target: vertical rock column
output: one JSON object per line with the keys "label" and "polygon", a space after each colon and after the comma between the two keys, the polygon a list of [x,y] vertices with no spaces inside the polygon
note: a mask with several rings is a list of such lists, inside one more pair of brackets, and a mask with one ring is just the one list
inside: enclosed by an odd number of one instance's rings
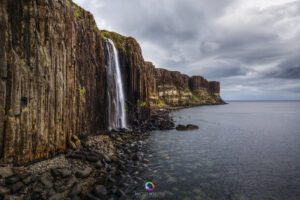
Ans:
{"label": "vertical rock column", "polygon": [[0,7],[0,59],[0,159],[3,155],[4,136],[4,132],[5,126],[4,128],[5,123],[6,103],[6,92],[8,73],[7,66],[6,45],[7,45],[5,41],[7,37],[7,16],[5,10],[7,2],[1,2]]}
{"label": "vertical rock column", "polygon": [[1,0],[0,9],[1,20],[0,47],[0,152],[5,161],[21,164],[34,160],[47,157],[60,152],[64,152],[67,147],[69,139],[72,135],[85,135],[93,133],[106,126],[105,116],[98,113],[105,113],[106,102],[104,92],[106,87],[105,82],[104,56],[101,36],[92,15],[74,4],[70,0],[52,1],[42,1]]}

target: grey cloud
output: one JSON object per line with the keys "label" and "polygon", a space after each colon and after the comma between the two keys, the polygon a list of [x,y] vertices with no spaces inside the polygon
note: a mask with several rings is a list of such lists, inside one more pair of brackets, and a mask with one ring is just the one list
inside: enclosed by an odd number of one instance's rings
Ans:
{"label": "grey cloud", "polygon": [[[234,60],[223,60],[213,59],[209,61],[204,63],[200,64],[203,65],[200,70],[200,73],[204,76],[210,79],[215,79],[219,80],[221,78],[225,78],[239,76],[243,76],[252,71],[254,71],[253,70],[243,66],[242,63],[238,62]],[[191,74],[195,74],[199,73],[199,70],[196,64],[196,67],[189,72]]]}
{"label": "grey cloud", "polygon": [[290,57],[289,57],[282,62],[273,69],[265,74],[266,77],[271,77],[289,79],[300,79],[300,54],[296,54]]}
{"label": "grey cloud", "polygon": [[294,93],[300,93],[300,87],[293,87],[289,89],[287,90]]}
{"label": "grey cloud", "polygon": [[[103,0],[73,0],[94,14],[100,29],[109,29],[125,35],[133,36],[140,42],[146,59],[154,62],[160,67],[164,67],[192,75],[200,74],[210,79],[218,79],[224,88],[236,88],[234,92],[227,91],[223,95],[227,98],[238,98],[239,94],[245,98],[276,98],[275,92],[270,95],[270,88],[282,88],[278,93],[278,98],[286,91],[285,97],[292,96],[300,99],[299,90],[290,88],[297,88],[297,86],[291,86],[289,80],[299,79],[300,73],[299,67],[300,55],[293,55],[300,50],[300,0],[273,5],[273,0],[265,0],[266,7],[262,8],[254,7],[244,11],[239,5],[246,7],[248,0],[184,0]],[[247,89],[258,93],[251,95],[244,94]],[[240,14],[235,16],[235,11]]]}
{"label": "grey cloud", "polygon": [[[250,64],[261,63],[272,61],[278,59],[278,57],[286,53],[281,49],[277,48],[279,44],[278,43],[278,37],[276,34],[262,33],[255,33],[245,30],[235,33],[231,33],[230,36],[221,39],[217,39],[213,41],[205,41],[200,44],[199,50],[203,56],[216,56],[221,57],[225,59],[235,59],[239,61],[248,65]],[[207,44],[213,44],[213,46],[207,46]]]}
{"label": "grey cloud", "polygon": [[247,69],[244,68],[240,66],[232,66],[226,67],[222,66],[218,66],[218,67],[211,68],[211,67],[206,70],[206,72],[204,72],[204,76],[205,76],[209,78],[214,78],[214,79],[222,77],[224,78],[225,77],[239,76],[247,74]]}

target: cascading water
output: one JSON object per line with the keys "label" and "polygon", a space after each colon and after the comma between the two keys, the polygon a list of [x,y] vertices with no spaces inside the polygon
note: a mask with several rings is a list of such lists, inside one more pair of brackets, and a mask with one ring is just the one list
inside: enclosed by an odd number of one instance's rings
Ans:
{"label": "cascading water", "polygon": [[106,45],[107,55],[107,81],[108,111],[108,129],[110,130],[114,129],[127,128],[126,117],[125,106],[125,102],[123,86],[122,77],[121,78],[119,59],[117,50],[112,40],[108,39],[105,40]]}

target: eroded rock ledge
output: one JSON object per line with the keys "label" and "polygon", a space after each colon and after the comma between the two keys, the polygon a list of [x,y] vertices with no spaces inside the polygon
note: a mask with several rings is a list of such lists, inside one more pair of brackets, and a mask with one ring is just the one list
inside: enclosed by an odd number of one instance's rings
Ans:
{"label": "eroded rock ledge", "polygon": [[120,55],[122,76],[125,83],[126,104],[129,124],[140,123],[149,120],[153,110],[173,106],[186,106],[224,103],[220,97],[220,84],[216,82],[210,82],[199,76],[191,77],[180,73],[155,68],[152,63],[144,61],[140,46],[134,38],[122,36],[116,33],[99,30],[92,15],[75,4],[70,0],[37,1],[1,0],[0,5],[0,142],[0,159],[7,163],[22,164],[49,157],[58,153],[65,152],[73,135],[83,138],[89,135],[98,133],[107,128],[106,66],[105,62],[104,37],[111,38],[117,46]]}

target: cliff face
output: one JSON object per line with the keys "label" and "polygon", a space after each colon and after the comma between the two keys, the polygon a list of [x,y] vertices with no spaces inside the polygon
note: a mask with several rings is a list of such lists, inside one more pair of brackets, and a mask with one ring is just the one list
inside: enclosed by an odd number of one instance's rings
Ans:
{"label": "cliff face", "polygon": [[157,85],[158,95],[161,101],[165,103],[166,105],[175,106],[183,106],[187,105],[192,95],[191,91],[189,89],[189,77],[186,75],[176,71],[170,71],[163,69],[156,69],[155,74],[156,81]]}
{"label": "cliff face", "polygon": [[183,74],[155,68],[152,63],[144,61],[140,47],[134,38],[122,36],[118,34],[105,31],[99,31],[92,15],[74,4],[69,0],[40,1],[0,0],[0,140],[0,158],[6,161],[20,164],[47,157],[53,154],[65,151],[72,135],[83,136],[88,135],[107,128],[106,57],[104,41],[105,36],[111,38],[117,47],[120,57],[122,74],[125,85],[126,105],[128,120],[130,124],[143,120],[149,119],[151,109],[158,107],[195,105],[202,104],[217,104],[222,102],[219,96],[220,86],[218,82],[207,82],[203,85],[199,83],[197,78],[191,78]]}
{"label": "cliff face", "polygon": [[105,94],[105,78],[104,57],[102,39],[97,29],[92,15],[76,6],[69,1],[32,1],[2,0],[0,5],[1,13],[0,61],[1,79],[0,108],[1,112],[0,139],[0,150],[5,160],[21,163],[49,156],[50,154],[65,151],[69,139],[73,134],[85,134],[105,127],[105,117],[102,113],[105,108],[105,95],[98,94]]}
{"label": "cliff face", "polygon": [[123,76],[122,78],[125,86],[124,90],[126,101],[127,114],[129,122],[144,120],[148,119],[150,115],[149,104],[149,97],[153,89],[153,84],[152,86],[154,80],[151,71],[154,70],[154,66],[150,63],[145,62],[143,58],[141,49],[139,45],[135,39],[131,37],[126,37],[113,32],[103,31],[101,33],[103,39],[108,38],[114,41],[116,47],[118,51],[120,62],[121,71]]}
{"label": "cliff face", "polygon": [[215,81],[210,82],[200,76],[196,76],[190,77],[186,75],[179,72],[174,71],[170,71],[163,69],[157,69],[155,74],[157,86],[158,94],[159,97],[164,104],[172,106],[189,106],[211,104],[222,104],[223,102],[220,96],[220,83]]}
{"label": "cliff face", "polygon": [[123,74],[123,79],[126,85],[127,102],[130,120],[140,119],[141,120],[149,118],[149,110],[157,108],[162,108],[170,106],[189,106],[211,104],[222,104],[223,102],[220,96],[220,83],[215,81],[210,82],[200,76],[189,77],[188,75],[175,71],[171,71],[164,69],[156,68],[152,63],[144,61],[140,47],[136,40],[130,37],[125,37],[113,32],[102,31],[102,36],[113,40],[117,47],[120,57]]}

